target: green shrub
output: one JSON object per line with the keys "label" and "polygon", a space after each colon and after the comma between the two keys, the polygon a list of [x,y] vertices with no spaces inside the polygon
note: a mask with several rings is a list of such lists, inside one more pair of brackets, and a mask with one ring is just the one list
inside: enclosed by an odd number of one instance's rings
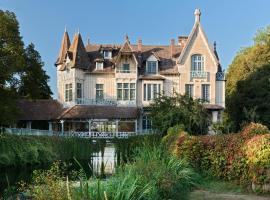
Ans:
{"label": "green shrub", "polygon": [[234,180],[243,185],[250,186],[252,182],[260,185],[269,184],[270,182],[270,137],[269,130],[264,126],[259,124],[251,123],[244,128],[240,133],[234,134],[191,137],[179,137],[177,145],[177,155],[181,158],[185,158],[198,170],[209,175],[227,180]]}

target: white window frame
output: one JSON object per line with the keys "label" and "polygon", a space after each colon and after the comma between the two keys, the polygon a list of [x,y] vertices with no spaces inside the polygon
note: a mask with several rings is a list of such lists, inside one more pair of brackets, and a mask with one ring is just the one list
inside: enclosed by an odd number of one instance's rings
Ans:
{"label": "white window frame", "polygon": [[[116,84],[117,96],[117,100],[120,101],[135,101],[136,99],[136,83],[134,83],[120,82]],[[126,94],[127,96],[125,99]],[[122,95],[119,95],[120,94]]]}
{"label": "white window frame", "polygon": [[194,84],[185,84],[185,94],[189,94],[187,95],[192,98],[194,97]]}
{"label": "white window frame", "polygon": [[65,102],[69,102],[73,101],[72,85],[72,83],[67,83],[69,84],[65,84]]}
{"label": "white window frame", "polygon": [[[83,88],[82,83],[76,83],[76,95],[77,99],[79,99],[83,98]],[[79,95],[78,96],[79,93],[80,91],[80,97],[78,97]],[[77,86],[81,85],[80,86],[80,87]]]}
{"label": "white window frame", "polygon": [[104,65],[103,62],[98,62],[97,60],[96,65],[96,70],[103,70]]}
{"label": "white window frame", "polygon": [[[104,100],[104,84],[100,83],[97,83],[95,87],[96,89],[96,100]],[[100,96],[99,94],[99,98],[98,95],[99,93],[100,95],[100,91],[102,95]],[[102,86],[103,87],[98,87],[98,86]]]}
{"label": "white window frame", "polygon": [[[211,89],[210,88],[210,84],[202,84],[201,87],[201,99],[205,102],[210,102],[210,93]],[[208,88],[208,91],[204,90],[207,88]]]}
{"label": "white window frame", "polygon": [[[111,59],[112,57],[112,52],[108,50],[104,50],[103,53],[104,60],[105,59]],[[108,53],[108,55],[105,54]]]}
{"label": "white window frame", "polygon": [[197,71],[201,72],[204,71],[205,67],[205,59],[203,55],[201,54],[193,54],[191,57],[191,71],[196,71],[197,73]]}
{"label": "white window frame", "polygon": [[[161,90],[162,84],[160,83],[143,83],[143,101],[151,101],[158,97],[158,96],[161,92]],[[156,92],[154,91],[155,89],[156,91]]]}
{"label": "white window frame", "polygon": [[[146,74],[152,74],[153,75],[158,73],[158,62],[157,61],[147,60],[146,63]],[[155,72],[156,73],[154,73],[150,71],[149,73],[149,66],[150,68],[149,64],[151,63],[155,63],[155,69],[156,67]]]}
{"label": "white window frame", "polygon": [[[142,127],[143,131],[147,131],[152,130],[152,122],[149,118],[149,116],[145,115],[142,117]],[[144,126],[145,123],[145,128]]]}

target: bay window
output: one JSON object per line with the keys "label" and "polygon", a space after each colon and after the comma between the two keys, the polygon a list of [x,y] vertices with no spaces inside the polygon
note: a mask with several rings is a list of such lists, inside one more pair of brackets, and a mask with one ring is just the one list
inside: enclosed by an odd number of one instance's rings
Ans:
{"label": "bay window", "polygon": [[121,100],[126,101],[132,100],[131,101],[136,99],[136,88],[135,83],[117,83],[117,100]]}
{"label": "bay window", "polygon": [[161,91],[161,84],[144,84],[143,87],[143,91],[144,89],[143,94],[144,94],[143,96],[143,100],[145,101],[149,101],[154,99],[157,98]]}

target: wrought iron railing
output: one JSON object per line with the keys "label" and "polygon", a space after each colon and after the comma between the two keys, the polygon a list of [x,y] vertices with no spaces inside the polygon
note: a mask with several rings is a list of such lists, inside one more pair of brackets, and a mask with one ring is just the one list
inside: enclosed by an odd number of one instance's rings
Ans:
{"label": "wrought iron railing", "polygon": [[118,69],[117,68],[116,73],[136,73],[136,70],[126,70],[122,69]]}
{"label": "wrought iron railing", "polygon": [[208,78],[209,76],[209,72],[201,71],[191,71],[190,74],[191,78]]}
{"label": "wrought iron railing", "polygon": [[153,131],[149,132],[102,132],[95,132],[97,131],[91,132],[86,131],[84,132],[70,131],[66,131],[62,132],[60,131],[40,130],[36,129],[18,128],[5,128],[4,132],[8,134],[17,135],[37,136],[51,136],[70,137],[90,138],[106,138],[110,139],[115,138],[126,138],[138,135],[145,135],[154,134],[154,132]]}
{"label": "wrought iron railing", "polygon": [[117,105],[117,100],[115,99],[77,99],[75,100],[76,104],[83,105],[109,105],[114,106],[112,105]]}

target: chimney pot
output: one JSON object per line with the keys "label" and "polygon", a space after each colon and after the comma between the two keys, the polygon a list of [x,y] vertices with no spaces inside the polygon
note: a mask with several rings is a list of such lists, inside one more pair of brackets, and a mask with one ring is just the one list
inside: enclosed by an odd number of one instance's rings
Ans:
{"label": "chimney pot", "polygon": [[171,39],[170,44],[170,50],[171,56],[172,58],[175,53],[175,39]]}
{"label": "chimney pot", "polygon": [[182,47],[185,46],[188,39],[188,36],[179,36],[178,39],[178,45]]}
{"label": "chimney pot", "polygon": [[140,37],[138,40],[138,42],[137,47],[139,52],[143,51],[142,50],[142,41]]}

